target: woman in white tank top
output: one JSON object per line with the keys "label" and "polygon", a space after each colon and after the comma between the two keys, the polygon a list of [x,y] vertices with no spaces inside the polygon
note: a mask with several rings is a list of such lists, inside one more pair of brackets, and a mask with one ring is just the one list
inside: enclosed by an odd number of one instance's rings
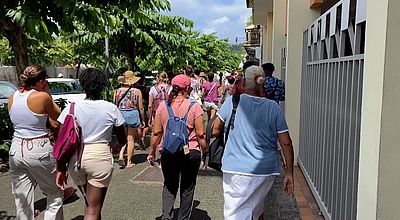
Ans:
{"label": "woman in white tank top", "polygon": [[28,66],[20,76],[23,86],[14,93],[10,98],[8,105],[9,114],[15,131],[11,147],[9,153],[9,159],[12,189],[15,199],[17,219],[34,219],[34,190],[37,184],[43,192],[47,195],[47,209],[45,210],[44,219],[63,219],[62,203],[63,201],[63,192],[55,185],[55,165],[48,133],[46,126],[47,119],[50,117],[51,124],[56,128],[56,121],[61,111],[50,96],[48,85],[46,80],[48,76],[44,67],[38,66]]}

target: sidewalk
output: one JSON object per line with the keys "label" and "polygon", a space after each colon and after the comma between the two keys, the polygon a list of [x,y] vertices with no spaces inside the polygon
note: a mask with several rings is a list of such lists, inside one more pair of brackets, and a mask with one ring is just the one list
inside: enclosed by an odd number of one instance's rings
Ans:
{"label": "sidewalk", "polygon": [[[116,163],[111,185],[108,191],[104,206],[102,215],[103,219],[125,219],[150,220],[157,219],[161,214],[161,202],[162,178],[160,169],[156,167],[151,167],[146,163],[147,151],[136,150],[134,157],[134,161],[138,164],[133,168],[120,170]],[[194,205],[194,209],[192,219],[196,220],[223,219],[223,213],[222,178],[221,174],[212,170],[206,170],[199,173]],[[299,209],[294,197],[289,198],[283,195],[281,183],[282,178],[277,178],[269,197],[265,213],[266,219],[300,219]],[[11,193],[10,178],[9,174],[5,173],[0,175],[0,195],[0,219],[14,219],[15,213],[14,199]],[[78,192],[78,197],[69,199],[64,207],[64,211],[65,219],[83,219],[83,210],[84,204]],[[36,204],[43,207],[45,203],[44,195],[37,188],[36,197]],[[304,207],[304,203],[298,203],[302,205],[302,214],[309,214],[314,212],[310,209],[309,213]],[[307,215],[304,219],[314,219]],[[43,219],[42,213],[37,219]],[[296,187],[296,193],[298,193],[298,187]],[[179,203],[178,199],[175,208]],[[296,176],[298,171],[300,170],[296,170]]]}

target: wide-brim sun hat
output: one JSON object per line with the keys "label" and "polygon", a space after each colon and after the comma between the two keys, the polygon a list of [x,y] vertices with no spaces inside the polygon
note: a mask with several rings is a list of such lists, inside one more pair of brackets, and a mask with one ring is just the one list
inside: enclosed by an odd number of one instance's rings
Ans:
{"label": "wide-brim sun hat", "polygon": [[201,77],[205,77],[206,76],[204,72],[200,72],[199,76]]}
{"label": "wide-brim sun hat", "polygon": [[130,71],[126,71],[123,76],[124,76],[124,80],[123,84],[128,85],[132,85],[136,83],[140,80],[140,77],[135,76],[134,72]]}
{"label": "wide-brim sun hat", "polygon": [[171,85],[173,86],[177,86],[183,89],[186,88],[191,85],[191,80],[188,76],[182,74],[175,76],[171,81]]}

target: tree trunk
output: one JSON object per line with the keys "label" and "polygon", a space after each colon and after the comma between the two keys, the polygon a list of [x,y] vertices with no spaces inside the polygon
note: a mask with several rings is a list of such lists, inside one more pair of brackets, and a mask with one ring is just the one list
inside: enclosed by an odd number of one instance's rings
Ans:
{"label": "tree trunk", "polygon": [[7,31],[8,32],[7,37],[8,40],[14,53],[15,59],[15,64],[17,72],[17,75],[19,83],[21,83],[19,77],[20,75],[28,65],[28,57],[27,38],[26,34],[24,32],[22,27],[10,20],[7,17],[4,23]]}
{"label": "tree trunk", "polygon": [[79,61],[76,71],[76,75],[75,79],[78,79],[79,77],[79,75],[80,67],[82,63],[82,59],[79,59]]}

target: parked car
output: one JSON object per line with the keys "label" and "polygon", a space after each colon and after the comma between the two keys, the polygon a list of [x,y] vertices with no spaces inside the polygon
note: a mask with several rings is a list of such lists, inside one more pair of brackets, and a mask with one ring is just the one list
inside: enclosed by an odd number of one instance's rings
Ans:
{"label": "parked car", "polygon": [[83,90],[78,80],[74,79],[66,78],[49,78],[48,81],[50,92],[54,100],[56,100],[60,98],[67,100],[69,102],[73,102],[85,99],[86,95]]}
{"label": "parked car", "polygon": [[2,106],[6,103],[8,103],[9,97],[18,89],[15,85],[10,82],[6,81],[0,81],[0,106]]}

